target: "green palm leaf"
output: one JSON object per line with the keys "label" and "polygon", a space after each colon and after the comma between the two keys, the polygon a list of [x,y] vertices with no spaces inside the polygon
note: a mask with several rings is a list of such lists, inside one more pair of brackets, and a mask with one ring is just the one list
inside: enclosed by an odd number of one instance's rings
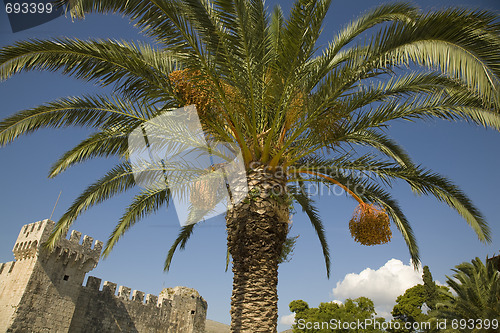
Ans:
{"label": "green palm leaf", "polygon": [[109,237],[103,252],[104,257],[108,256],[113,248],[124,233],[136,223],[140,219],[157,211],[160,207],[169,205],[170,193],[167,189],[161,188],[154,189],[143,190],[140,194],[136,195],[131,203],[127,208],[124,214]]}
{"label": "green palm leaf", "polygon": [[294,199],[299,203],[302,209],[307,215],[317,235],[321,245],[324,258],[327,275],[329,278],[331,270],[331,266],[330,253],[329,248],[324,230],[324,225],[320,218],[317,208],[313,204],[313,200],[308,197],[301,188],[295,188],[291,187]]}
{"label": "green palm leaf", "polygon": [[106,200],[116,195],[131,189],[136,185],[134,178],[134,173],[129,163],[123,163],[110,170],[106,175],[90,186],[79,196],[59,220],[54,229],[46,244],[50,248],[54,248],[61,237],[64,237],[69,229],[70,225],[75,221],[78,216],[89,208]]}

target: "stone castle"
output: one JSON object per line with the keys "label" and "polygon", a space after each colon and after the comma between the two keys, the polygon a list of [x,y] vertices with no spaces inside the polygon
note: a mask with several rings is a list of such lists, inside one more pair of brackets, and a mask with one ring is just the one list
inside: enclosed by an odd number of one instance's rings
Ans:
{"label": "stone castle", "polygon": [[166,288],[157,296],[134,290],[130,300],[131,288],[120,286],[116,295],[117,284],[106,281],[100,289],[101,279],[89,275],[86,285],[82,286],[86,273],[96,267],[101,254],[102,243],[86,235],[80,244],[81,233],[73,230],[69,239],[61,239],[53,251],[49,252],[43,246],[55,225],[53,221],[45,220],[23,226],[13,249],[15,261],[0,264],[0,332],[15,332],[88,333],[95,332],[204,333],[207,304],[196,290],[184,287]]}

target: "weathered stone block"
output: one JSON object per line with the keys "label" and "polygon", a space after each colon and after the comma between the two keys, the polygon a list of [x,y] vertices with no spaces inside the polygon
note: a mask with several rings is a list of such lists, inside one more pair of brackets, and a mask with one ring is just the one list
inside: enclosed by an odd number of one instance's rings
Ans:
{"label": "weathered stone block", "polygon": [[71,233],[69,241],[73,243],[79,244],[81,237],[82,233],[75,230],[74,229]]}
{"label": "weathered stone block", "polygon": [[94,251],[99,253],[100,254],[102,250],[103,246],[103,242],[102,242],[98,240],[96,240],[94,244]]}
{"label": "weathered stone block", "polygon": [[117,284],[116,283],[108,282],[110,281],[105,281],[103,285],[103,292],[108,293],[114,295],[116,291]]}
{"label": "weathered stone block", "polygon": [[144,292],[136,290],[134,290],[132,295],[132,299],[133,301],[142,303],[144,299]]}
{"label": "weathered stone block", "polygon": [[83,239],[82,245],[84,249],[90,250],[92,245],[93,239],[92,237],[85,235]]}
{"label": "weathered stone block", "polygon": [[89,276],[87,282],[86,287],[97,290],[99,290],[101,282],[101,279],[93,276]]}
{"label": "weathered stone block", "polygon": [[118,296],[119,298],[129,300],[130,298],[131,288],[123,286],[120,286],[118,290]]}
{"label": "weathered stone block", "polygon": [[157,306],[158,304],[158,297],[154,295],[150,294],[147,294],[146,297],[146,302],[144,302],[148,305],[152,305]]}

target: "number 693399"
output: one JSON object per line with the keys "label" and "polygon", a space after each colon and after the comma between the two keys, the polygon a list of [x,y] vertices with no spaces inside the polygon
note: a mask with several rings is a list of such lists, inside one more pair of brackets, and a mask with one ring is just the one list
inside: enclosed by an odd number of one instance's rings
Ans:
{"label": "number 693399", "polygon": [[53,5],[50,3],[33,2],[29,3],[26,2],[22,3],[15,2],[11,3],[6,3],[5,6],[6,13],[9,14],[13,13],[16,14],[44,14],[44,13],[48,14],[52,13],[53,9]]}

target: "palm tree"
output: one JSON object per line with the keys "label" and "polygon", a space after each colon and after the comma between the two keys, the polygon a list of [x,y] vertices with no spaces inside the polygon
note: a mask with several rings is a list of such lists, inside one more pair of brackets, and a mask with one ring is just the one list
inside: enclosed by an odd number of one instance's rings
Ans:
{"label": "palm tree", "polygon": [[484,263],[477,257],[470,262],[467,262],[457,265],[452,278],[448,277],[447,283],[454,292],[455,296],[448,292],[448,301],[437,304],[437,309],[433,313],[433,317],[440,319],[447,319],[450,324],[454,319],[463,332],[498,332],[500,313],[500,274],[496,269],[492,262]]}
{"label": "palm tree", "polygon": [[[425,13],[406,3],[382,5],[364,14],[344,27],[324,50],[316,46],[331,0],[301,0],[294,3],[287,19],[278,6],[269,15],[262,0],[60,0],[60,4],[71,3],[71,14],[77,18],[91,12],[124,14],[156,42],[152,45],[112,40],[80,40],[72,38],[21,41],[0,51],[0,78],[4,80],[19,72],[33,70],[58,71],[77,78],[113,88],[113,95],[66,97],[13,115],[0,122],[0,145],[6,145],[20,136],[47,127],[85,126],[95,129],[94,133],[61,157],[51,168],[50,177],[56,176],[71,166],[94,158],[120,156],[122,162],[85,190],[59,220],[48,245],[53,246],[80,214],[87,209],[135,186],[134,176],[127,149],[127,136],[144,123],[165,112],[190,104],[196,104],[207,141],[233,143],[241,150],[249,186],[249,197],[228,209],[226,216],[228,257],[232,260],[234,280],[231,304],[231,332],[276,332],[278,264],[289,229],[290,204],[296,204],[305,211],[320,241],[328,275],[330,270],[329,252],[323,225],[313,200],[304,189],[310,182],[328,186],[340,186],[360,203],[350,224],[353,237],[367,246],[390,240],[389,221],[403,234],[415,266],[419,263],[419,252],[410,224],[396,201],[387,190],[398,179],[407,182],[415,193],[433,196],[456,210],[472,228],[482,242],[490,242],[490,231],[482,215],[465,194],[447,178],[414,163],[402,147],[388,136],[385,126],[394,120],[425,120],[430,119],[465,120],[474,124],[500,129],[499,61],[500,31],[496,15],[487,12],[455,9]],[[171,197],[169,188],[144,188],[131,202],[108,240],[104,255],[108,254],[121,236],[140,219],[169,204]],[[183,226],[166,259],[165,268],[169,268],[175,250],[185,245],[197,224]]]}

